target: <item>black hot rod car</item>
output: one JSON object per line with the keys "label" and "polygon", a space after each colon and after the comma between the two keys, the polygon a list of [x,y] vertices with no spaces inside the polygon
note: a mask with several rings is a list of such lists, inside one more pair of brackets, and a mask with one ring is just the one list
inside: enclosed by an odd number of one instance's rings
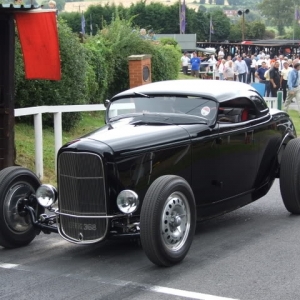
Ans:
{"label": "black hot rod car", "polygon": [[[280,185],[283,201],[288,211],[294,214],[300,214],[300,187],[299,183],[300,158],[300,140],[296,138],[294,125],[285,112],[269,109],[263,98],[249,85],[236,82],[205,80],[181,80],[152,83],[122,92],[107,102],[106,125],[85,136],[67,143],[59,150],[57,160],[57,176],[58,190],[51,185],[41,184],[35,174],[23,167],[8,167],[0,172],[0,245],[10,248],[28,245],[39,232],[57,232],[68,241],[79,244],[97,243],[110,238],[123,237],[140,237],[142,245],[149,259],[155,264],[162,266],[170,266],[179,262],[185,257],[192,243],[196,222],[234,210],[258,199],[267,193],[275,178],[280,178]],[[58,199],[58,208],[53,206]]]}

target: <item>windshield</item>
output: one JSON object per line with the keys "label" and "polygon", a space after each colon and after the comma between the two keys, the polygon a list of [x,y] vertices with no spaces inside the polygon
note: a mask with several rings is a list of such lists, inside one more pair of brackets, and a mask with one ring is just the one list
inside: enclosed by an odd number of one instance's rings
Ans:
{"label": "windshield", "polygon": [[205,119],[210,123],[215,119],[217,110],[217,103],[210,99],[192,96],[172,96],[174,95],[166,96],[149,96],[146,95],[142,96],[119,99],[111,102],[108,112],[108,118],[110,122],[113,117],[121,117],[130,114],[172,114],[174,115],[199,117],[199,121]]}

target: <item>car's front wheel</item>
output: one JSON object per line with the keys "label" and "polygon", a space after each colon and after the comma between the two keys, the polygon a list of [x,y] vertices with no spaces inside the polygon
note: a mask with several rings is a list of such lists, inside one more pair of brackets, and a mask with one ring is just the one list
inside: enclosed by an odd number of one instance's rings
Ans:
{"label": "car's front wheel", "polygon": [[284,205],[289,212],[293,214],[300,214],[300,184],[299,186],[300,178],[300,139],[297,138],[290,141],[286,146],[282,156],[280,167],[280,189]]}
{"label": "car's front wheel", "polygon": [[174,175],[167,175],[159,178],[154,181],[146,193],[142,206],[140,218],[141,242],[144,250],[149,259],[155,264],[159,266],[171,266],[182,261],[188,252],[193,240],[196,224],[196,212],[194,196],[189,184],[182,178]]}
{"label": "car's front wheel", "polygon": [[[36,175],[28,169],[20,167],[9,167],[0,171],[0,246],[7,248],[13,248],[27,245],[34,239],[38,231],[33,226],[29,214],[24,211],[22,211],[20,203],[21,199],[26,197],[35,192],[40,185],[40,182]],[[34,208],[37,214],[41,213],[45,210],[36,203]]]}

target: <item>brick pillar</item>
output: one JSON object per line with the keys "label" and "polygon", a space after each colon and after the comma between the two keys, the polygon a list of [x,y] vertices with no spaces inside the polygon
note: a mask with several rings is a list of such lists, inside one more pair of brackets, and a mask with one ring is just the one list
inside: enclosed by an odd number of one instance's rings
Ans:
{"label": "brick pillar", "polygon": [[129,70],[130,88],[146,84],[151,83],[152,79],[151,70],[151,57],[153,56],[146,54],[142,55],[132,55],[128,57],[129,63]]}

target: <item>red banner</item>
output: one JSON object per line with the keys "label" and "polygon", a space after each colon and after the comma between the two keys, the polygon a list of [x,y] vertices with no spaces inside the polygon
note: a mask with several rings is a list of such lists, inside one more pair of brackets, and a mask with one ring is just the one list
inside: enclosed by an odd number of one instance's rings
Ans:
{"label": "red banner", "polygon": [[57,80],[61,80],[61,72],[58,37],[56,14],[55,12],[43,12],[43,10],[37,10],[30,12],[21,12],[15,13],[15,18],[17,26],[23,54],[25,69],[25,75],[26,79],[36,79]]}

